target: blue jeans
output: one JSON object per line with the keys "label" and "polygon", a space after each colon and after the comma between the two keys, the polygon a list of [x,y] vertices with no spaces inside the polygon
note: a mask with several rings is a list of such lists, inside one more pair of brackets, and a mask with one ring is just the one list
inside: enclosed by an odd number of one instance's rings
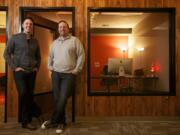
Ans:
{"label": "blue jeans", "polygon": [[52,72],[51,76],[52,80],[52,88],[55,104],[55,108],[53,114],[51,118],[51,122],[54,123],[61,124],[65,124],[65,108],[67,101],[68,97],[72,96],[73,92],[75,91],[75,87],[76,75],[74,75],[70,73],[61,73],[53,71]]}
{"label": "blue jeans", "polygon": [[18,93],[19,97],[20,107],[19,114],[20,120],[22,123],[22,125],[26,125],[26,124],[31,122],[33,116],[32,115],[33,98],[34,88],[35,84],[36,72],[30,72],[20,71],[16,71],[18,72],[14,72],[14,77]]}

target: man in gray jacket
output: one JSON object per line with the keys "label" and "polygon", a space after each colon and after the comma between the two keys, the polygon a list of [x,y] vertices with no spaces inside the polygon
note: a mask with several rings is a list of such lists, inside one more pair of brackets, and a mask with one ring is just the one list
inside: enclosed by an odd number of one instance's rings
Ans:
{"label": "man in gray jacket", "polygon": [[23,23],[22,28],[23,26],[23,33],[19,33],[14,35],[9,39],[4,53],[4,57],[9,66],[13,71],[15,81],[17,89],[19,95],[21,110],[20,112],[21,116],[22,128],[26,128],[32,130],[36,129],[36,127],[35,126],[31,124],[32,117],[33,97],[33,92],[35,83],[36,73],[40,66],[41,57],[40,56],[40,51],[38,41],[34,38],[32,36],[33,26],[33,22],[32,18],[26,18]]}
{"label": "man in gray jacket", "polygon": [[48,62],[48,67],[52,72],[51,79],[52,77],[52,88],[55,101],[55,108],[52,116],[50,120],[46,121],[42,124],[41,128],[44,129],[52,127],[57,127],[56,133],[61,133],[62,129],[65,124],[65,108],[68,97],[72,95],[72,94],[75,89],[76,75],[81,72],[85,59],[85,53],[82,45],[79,39],[69,34],[69,26],[67,22],[63,20],[61,20],[58,24],[58,31],[60,35],[53,43],[50,50]]}

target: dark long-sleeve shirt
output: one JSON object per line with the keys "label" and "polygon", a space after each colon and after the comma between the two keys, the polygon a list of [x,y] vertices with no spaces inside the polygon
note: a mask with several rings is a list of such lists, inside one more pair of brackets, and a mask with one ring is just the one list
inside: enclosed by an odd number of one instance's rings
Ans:
{"label": "dark long-sleeve shirt", "polygon": [[8,41],[6,48],[4,52],[4,57],[9,66],[14,70],[18,67],[20,67],[28,71],[32,71],[35,68],[39,68],[41,60],[40,51],[39,45],[37,40],[34,38],[33,37],[27,40],[26,38],[26,34],[24,33],[20,33],[12,36]]}

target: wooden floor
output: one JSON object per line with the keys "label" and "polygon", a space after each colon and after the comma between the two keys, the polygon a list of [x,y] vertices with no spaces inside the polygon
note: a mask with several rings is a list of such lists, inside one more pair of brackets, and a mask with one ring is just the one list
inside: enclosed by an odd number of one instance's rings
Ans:
{"label": "wooden floor", "polygon": [[[130,119],[132,118],[126,119],[117,118],[113,119],[107,118],[99,120],[95,118],[91,119],[87,118],[83,119],[82,118],[78,120],[77,121],[77,122],[72,124],[68,124],[67,128],[65,130],[61,135],[180,135],[180,123],[179,119],[155,119],[151,120],[147,119],[148,120],[139,119],[141,120],[135,119]],[[34,131],[30,131],[26,129],[22,129],[18,123],[14,122],[9,122],[7,123],[1,123],[0,126],[0,135],[56,135],[55,130],[56,129],[41,130],[40,128]],[[35,123],[40,127],[40,124],[37,120]]]}

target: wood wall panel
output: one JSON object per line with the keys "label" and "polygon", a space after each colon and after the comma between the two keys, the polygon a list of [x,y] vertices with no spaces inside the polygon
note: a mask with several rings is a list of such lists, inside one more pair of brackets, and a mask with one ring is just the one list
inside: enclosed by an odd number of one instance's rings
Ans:
{"label": "wood wall panel", "polygon": [[163,0],[163,7],[173,7],[177,6],[178,0]]}
{"label": "wood wall panel", "polygon": [[[177,95],[169,97],[170,96],[107,96],[90,96],[92,97],[87,96],[87,60],[83,72],[77,79],[76,104],[76,112],[77,116],[180,116],[180,81],[179,77],[180,75],[180,71],[177,70],[177,83],[176,87],[177,91]],[[85,48],[87,54],[87,18],[87,8],[90,7],[152,7],[176,7],[176,58],[177,64],[176,66],[178,70],[180,67],[179,60],[180,62],[180,46],[179,48],[180,42],[180,0],[0,0],[0,6],[8,6],[9,10],[8,18],[9,24],[9,35],[19,32],[19,7],[24,6],[49,7],[57,7],[72,6],[76,7],[75,14],[76,12],[75,19],[76,36],[80,38]],[[13,81],[12,73],[9,69],[8,76],[8,116],[17,116],[17,95]]]}
{"label": "wood wall panel", "polygon": [[157,1],[150,0],[146,0],[146,6],[149,7],[163,7],[163,0],[155,0]]}
{"label": "wood wall panel", "polygon": [[5,4],[5,0],[0,0],[0,6],[4,6]]}

